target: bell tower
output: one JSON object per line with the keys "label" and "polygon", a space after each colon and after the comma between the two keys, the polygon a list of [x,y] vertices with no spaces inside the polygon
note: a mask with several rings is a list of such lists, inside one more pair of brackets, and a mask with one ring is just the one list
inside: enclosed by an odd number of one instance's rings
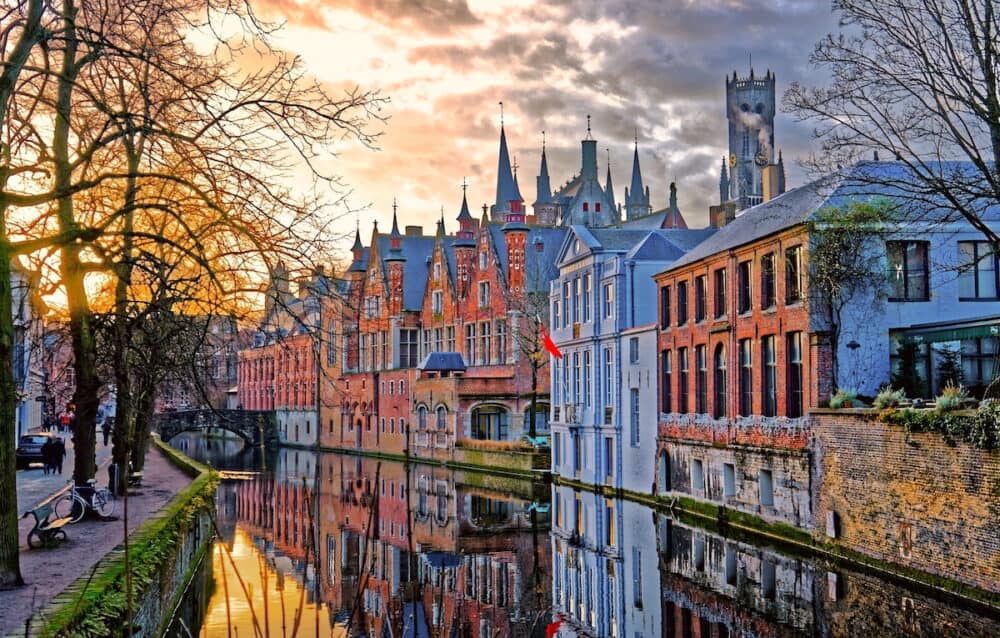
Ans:
{"label": "bell tower", "polygon": [[775,162],[774,141],[775,94],[775,76],[769,69],[763,77],[757,77],[751,67],[749,77],[739,78],[736,73],[726,79],[726,106],[729,132],[728,181],[731,199],[736,199],[739,210],[761,203],[764,195],[763,178],[764,168]]}

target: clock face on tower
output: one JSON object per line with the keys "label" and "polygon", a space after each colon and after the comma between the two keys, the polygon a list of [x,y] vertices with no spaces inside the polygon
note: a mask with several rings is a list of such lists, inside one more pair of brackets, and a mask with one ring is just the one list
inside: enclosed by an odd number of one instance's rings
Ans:
{"label": "clock face on tower", "polygon": [[768,163],[768,158],[766,153],[764,150],[760,150],[755,158],[755,163],[760,167],[765,167]]}
{"label": "clock face on tower", "polygon": [[736,167],[737,161],[736,155],[732,152],[729,157],[729,164],[731,169]]}

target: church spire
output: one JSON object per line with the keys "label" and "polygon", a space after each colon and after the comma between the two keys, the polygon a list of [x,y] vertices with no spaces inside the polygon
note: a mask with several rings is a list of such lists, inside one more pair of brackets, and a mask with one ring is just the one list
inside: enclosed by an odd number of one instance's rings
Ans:
{"label": "church spire", "polygon": [[638,146],[637,131],[636,129],[631,181],[630,187],[626,189],[626,215],[629,220],[646,215],[650,213],[648,189],[644,187],[642,178],[638,152]]}
{"label": "church spire", "polygon": [[720,204],[723,204],[731,198],[730,191],[730,180],[727,171],[727,166],[726,159],[724,156],[722,159],[719,184],[720,200]]}
{"label": "church spire", "polygon": [[511,201],[523,202],[512,170],[509,152],[503,124],[503,105],[500,101],[501,115],[501,123],[500,140],[497,175],[496,200],[494,206],[496,212],[509,210]]}
{"label": "church spire", "polygon": [[610,149],[606,149],[607,155],[607,173],[605,187],[605,192],[613,210],[617,210],[617,204],[614,197],[614,190],[613,186],[611,168]]}
{"label": "church spire", "polygon": [[402,259],[401,244],[402,236],[398,228],[397,213],[397,204],[394,197],[393,208],[393,220],[392,227],[389,238],[390,240],[390,253],[387,260],[391,260]]}
{"label": "church spire", "polygon": [[545,132],[541,131],[543,140],[539,173],[536,179],[536,200],[534,205],[550,203],[552,199],[550,181],[547,163],[545,144]]}

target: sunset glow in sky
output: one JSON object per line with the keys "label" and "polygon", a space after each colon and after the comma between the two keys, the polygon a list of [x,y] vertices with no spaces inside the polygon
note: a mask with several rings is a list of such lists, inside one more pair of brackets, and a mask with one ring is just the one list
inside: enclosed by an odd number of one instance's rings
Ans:
{"label": "sunset glow in sky", "polygon": [[[462,177],[468,179],[470,206],[475,210],[494,199],[499,119],[498,101],[504,101],[507,138],[517,159],[520,190],[529,204],[534,200],[542,131],[546,131],[549,166],[554,189],[579,170],[579,141],[586,135],[586,114],[592,114],[594,138],[598,139],[602,182],[609,147],[617,201],[630,178],[633,135],[637,129],[644,182],[650,186],[654,209],[666,205],[669,181],[677,180],[680,208],[693,227],[705,226],[708,206],[718,202],[718,166],[727,146],[724,100],[726,74],[748,74],[751,53],[756,72],[776,71],[779,97],[792,80],[811,82],[808,58],[817,39],[837,28],[827,0],[645,0],[581,0],[540,3],[516,0],[252,0],[261,15],[287,23],[276,44],[301,56],[310,72],[329,85],[380,89],[391,101],[383,111],[390,117],[376,152],[346,142],[334,166],[352,190],[349,201],[353,207],[371,206],[358,215],[365,238],[375,218],[387,232],[393,197],[399,201],[400,224],[422,224],[429,233],[443,206],[449,233],[460,206]],[[794,162],[813,151],[809,128],[780,113],[776,121],[775,144],[784,151],[790,188],[806,179]]]}

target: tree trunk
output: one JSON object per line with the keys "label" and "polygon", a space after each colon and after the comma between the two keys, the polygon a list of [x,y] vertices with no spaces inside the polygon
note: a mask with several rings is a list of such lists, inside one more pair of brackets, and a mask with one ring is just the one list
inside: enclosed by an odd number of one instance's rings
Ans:
{"label": "tree trunk", "polygon": [[[73,478],[77,485],[85,486],[87,481],[95,476],[96,420],[99,402],[100,381],[97,376],[96,359],[96,342],[85,284],[85,270],[80,258],[82,243],[70,242],[61,247],[61,268],[69,313],[69,325],[73,348],[76,385],[73,397],[75,407],[75,421],[73,436],[75,454]],[[54,184],[56,192],[61,193],[56,208],[60,231],[71,234],[80,228],[75,218],[73,198],[69,191],[72,179],[72,167],[69,148],[70,122],[74,84],[79,72],[76,55],[78,45],[75,29],[77,10],[72,0],[66,0],[63,11],[65,49],[63,55],[62,71],[59,76],[53,137]]]}
{"label": "tree trunk", "polygon": [[537,388],[537,375],[538,367],[534,358],[531,363],[531,395],[529,421],[529,436],[533,438],[536,437],[536,420],[537,398],[538,391]]}
{"label": "tree trunk", "polygon": [[149,387],[139,398],[135,406],[135,416],[132,433],[131,459],[134,471],[143,471],[146,451],[150,434],[154,400],[154,391]]}
{"label": "tree trunk", "polygon": [[19,566],[19,555],[18,522],[14,439],[16,435],[15,423],[16,388],[13,364],[13,348],[14,334],[12,308],[11,272],[10,255],[4,244],[0,242],[0,363],[0,433],[0,502],[5,504],[0,510],[0,589],[19,586],[23,584]]}
{"label": "tree trunk", "polygon": [[[19,552],[15,446],[11,444],[16,436],[15,423],[16,387],[13,364],[14,330],[12,308],[11,255],[6,244],[8,239],[6,229],[7,200],[4,196],[10,169],[11,155],[9,147],[0,140],[0,154],[3,162],[0,166],[0,590],[23,585],[19,562]],[[41,0],[30,0],[27,18],[21,34],[0,74],[0,122],[6,122],[9,104],[13,98],[16,81],[33,48],[44,36],[40,23],[43,4]]]}

